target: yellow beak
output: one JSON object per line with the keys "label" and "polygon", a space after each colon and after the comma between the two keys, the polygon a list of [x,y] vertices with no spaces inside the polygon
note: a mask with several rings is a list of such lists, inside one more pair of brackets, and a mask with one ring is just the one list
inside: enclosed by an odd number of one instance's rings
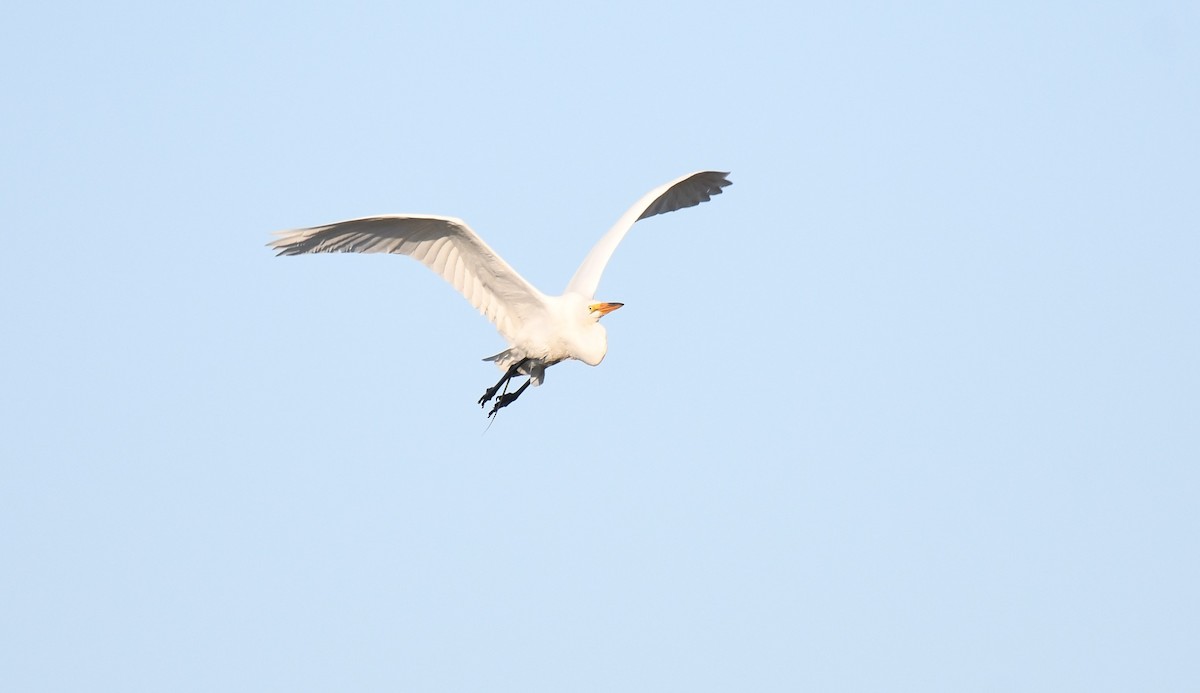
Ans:
{"label": "yellow beak", "polygon": [[623,303],[617,303],[604,302],[592,304],[589,307],[591,311],[598,312],[603,316],[623,306]]}

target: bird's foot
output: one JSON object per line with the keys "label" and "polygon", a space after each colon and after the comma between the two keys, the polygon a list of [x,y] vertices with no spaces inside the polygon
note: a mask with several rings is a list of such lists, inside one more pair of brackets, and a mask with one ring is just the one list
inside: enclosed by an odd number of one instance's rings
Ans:
{"label": "bird's foot", "polygon": [[496,414],[500,409],[507,406],[517,399],[519,393],[506,393],[497,398],[492,409],[487,415],[489,419]]}
{"label": "bird's foot", "polygon": [[495,397],[500,388],[500,384],[494,387],[488,388],[478,402],[480,404],[481,408],[485,406],[488,401]]}

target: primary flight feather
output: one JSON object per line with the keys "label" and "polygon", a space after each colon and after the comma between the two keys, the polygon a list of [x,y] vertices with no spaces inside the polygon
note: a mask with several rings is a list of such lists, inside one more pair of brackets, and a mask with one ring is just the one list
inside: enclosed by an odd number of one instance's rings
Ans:
{"label": "primary flight feather", "polygon": [[[319,226],[279,232],[269,245],[283,255],[338,252],[387,253],[411,256],[443,277],[496,326],[510,348],[488,359],[504,371],[504,376],[479,399],[480,406],[495,398],[489,417],[518,398],[530,384],[541,385],[546,367],[572,358],[594,366],[600,363],[608,350],[606,332],[598,319],[624,304],[593,300],[602,273],[617,246],[637,220],[701,204],[730,184],[727,172],[704,171],[689,174],[651,190],[628,209],[590,251],[560,296],[545,295],[523,278],[459,218],[427,215],[387,215],[359,218]],[[510,394],[505,386],[517,375],[529,376],[527,381]]]}

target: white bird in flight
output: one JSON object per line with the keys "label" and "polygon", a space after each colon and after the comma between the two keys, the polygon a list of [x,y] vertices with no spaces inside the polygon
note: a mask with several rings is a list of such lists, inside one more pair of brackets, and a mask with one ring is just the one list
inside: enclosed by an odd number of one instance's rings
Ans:
{"label": "white bird in flight", "polygon": [[[590,251],[560,296],[545,295],[522,277],[459,218],[425,215],[384,215],[353,219],[314,227],[277,232],[277,238],[269,244],[280,256],[332,252],[385,253],[409,255],[440,275],[493,323],[510,348],[483,360],[495,362],[505,375],[478,400],[481,406],[496,398],[488,418],[517,399],[531,384],[540,387],[547,367],[572,358],[593,366],[599,365],[607,353],[607,334],[599,319],[624,304],[593,299],[603,271],[619,243],[637,220],[701,204],[730,184],[727,172],[703,171],[689,174],[651,190],[626,211]],[[520,374],[528,378],[516,391],[508,392],[509,382]]]}

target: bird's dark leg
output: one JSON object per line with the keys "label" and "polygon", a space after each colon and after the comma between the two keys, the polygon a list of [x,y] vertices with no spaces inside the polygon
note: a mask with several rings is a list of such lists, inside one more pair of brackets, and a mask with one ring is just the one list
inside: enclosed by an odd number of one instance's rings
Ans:
{"label": "bird's dark leg", "polygon": [[513,364],[495,385],[487,389],[482,397],[478,401],[481,408],[499,392],[501,388],[505,386],[517,373],[518,364]]}
{"label": "bird's dark leg", "polygon": [[514,377],[518,374],[519,370],[529,359],[524,359],[509,367],[505,373],[497,383],[492,387],[487,389],[484,394],[479,400],[481,408],[490,400]]}
{"label": "bird's dark leg", "polygon": [[528,388],[532,381],[531,379],[527,379],[515,392],[509,393],[506,392],[496,399],[494,406],[488,414],[488,419],[496,414],[498,410],[509,405],[513,402]]}

